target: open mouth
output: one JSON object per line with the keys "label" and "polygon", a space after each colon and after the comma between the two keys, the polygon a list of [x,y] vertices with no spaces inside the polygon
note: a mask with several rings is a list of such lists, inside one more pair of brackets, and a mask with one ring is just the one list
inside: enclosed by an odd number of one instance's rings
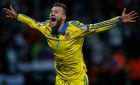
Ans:
{"label": "open mouth", "polygon": [[57,20],[55,18],[51,18],[51,21],[54,22]]}
{"label": "open mouth", "polygon": [[56,18],[51,18],[51,24],[50,22],[51,27],[54,27],[56,24]]}

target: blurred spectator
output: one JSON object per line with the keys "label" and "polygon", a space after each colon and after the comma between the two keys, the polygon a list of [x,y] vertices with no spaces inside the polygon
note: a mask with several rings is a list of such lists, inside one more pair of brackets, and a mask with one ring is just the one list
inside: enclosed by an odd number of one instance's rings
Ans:
{"label": "blurred spectator", "polygon": [[140,83],[140,57],[135,57],[131,58],[131,60],[129,62],[129,76],[131,80],[132,85],[139,85]]}

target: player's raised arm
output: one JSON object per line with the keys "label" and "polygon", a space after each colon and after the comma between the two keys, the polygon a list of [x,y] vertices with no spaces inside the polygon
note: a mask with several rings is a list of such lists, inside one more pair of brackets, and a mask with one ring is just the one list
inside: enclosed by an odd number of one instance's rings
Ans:
{"label": "player's raised arm", "polygon": [[17,20],[22,22],[28,25],[32,28],[38,29],[40,26],[39,24],[41,24],[37,22],[33,19],[23,14],[17,14],[14,9],[13,9],[11,5],[10,4],[10,9],[6,8],[2,8],[4,9],[2,10],[6,15],[7,18],[12,19],[17,19]]}
{"label": "player's raised arm", "polygon": [[[98,32],[107,30],[112,28],[116,26],[121,23],[127,23],[136,22],[136,20],[135,20],[138,16],[137,17],[137,12],[133,11],[129,12],[131,13],[126,14],[126,9],[125,7],[122,13],[122,15],[112,19],[98,23],[94,24],[93,30],[94,28],[96,33],[97,32]],[[91,28],[92,30],[92,27]]]}
{"label": "player's raised arm", "polygon": [[137,16],[138,18],[137,13],[138,12],[132,11],[131,12],[126,14],[126,8],[124,8],[124,9],[121,16],[118,16],[114,18],[108,20],[93,24],[84,24],[76,21],[72,22],[73,24],[79,28],[80,28],[79,32],[78,33],[77,32],[78,36],[83,36],[93,33],[104,31],[115,27],[119,25],[119,24],[128,23],[136,22],[136,20]]}

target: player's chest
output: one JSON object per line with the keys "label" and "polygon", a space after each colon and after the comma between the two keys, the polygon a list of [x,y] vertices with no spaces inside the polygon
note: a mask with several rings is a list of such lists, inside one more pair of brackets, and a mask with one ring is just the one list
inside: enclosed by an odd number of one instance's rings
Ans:
{"label": "player's chest", "polygon": [[70,34],[68,34],[60,35],[62,34],[55,36],[50,36],[48,39],[48,43],[50,47],[54,50],[66,50],[70,49],[73,44],[74,44],[75,40]]}

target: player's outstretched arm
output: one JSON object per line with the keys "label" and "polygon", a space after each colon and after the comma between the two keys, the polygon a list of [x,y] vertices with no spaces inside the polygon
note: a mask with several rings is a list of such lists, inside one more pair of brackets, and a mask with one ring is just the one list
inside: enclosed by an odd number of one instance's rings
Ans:
{"label": "player's outstretched arm", "polygon": [[12,19],[17,19],[17,20],[26,24],[32,28],[38,29],[40,26],[37,24],[40,24],[33,19],[23,14],[17,14],[14,9],[13,9],[11,5],[10,4],[10,9],[6,8],[2,8],[4,9],[2,10],[6,15],[7,18]]}
{"label": "player's outstretched arm", "polygon": [[137,13],[138,12],[132,11],[128,13],[126,13],[126,8],[124,8],[124,9],[121,16],[118,16],[108,20],[97,23],[91,24],[84,24],[76,21],[72,21],[73,24],[79,28],[83,29],[79,31],[81,32],[78,32],[78,36],[83,36],[93,33],[104,31],[111,29],[121,24],[125,23],[129,23],[136,22],[136,20],[137,16],[138,18]]}
{"label": "player's outstretched arm", "polygon": [[137,13],[138,12],[132,11],[126,14],[126,8],[124,8],[124,9],[121,16],[116,17],[109,20],[108,20],[101,22],[93,24],[93,25],[95,25],[90,28],[95,30],[95,32],[98,32],[103,31],[116,27],[118,24],[123,23],[129,23],[136,22],[136,20],[137,16],[138,18]]}
{"label": "player's outstretched arm", "polygon": [[10,4],[10,9],[6,8],[3,8],[2,10],[6,15],[6,17],[12,19],[16,19],[17,15],[17,14],[14,9],[13,9],[11,5]]}

